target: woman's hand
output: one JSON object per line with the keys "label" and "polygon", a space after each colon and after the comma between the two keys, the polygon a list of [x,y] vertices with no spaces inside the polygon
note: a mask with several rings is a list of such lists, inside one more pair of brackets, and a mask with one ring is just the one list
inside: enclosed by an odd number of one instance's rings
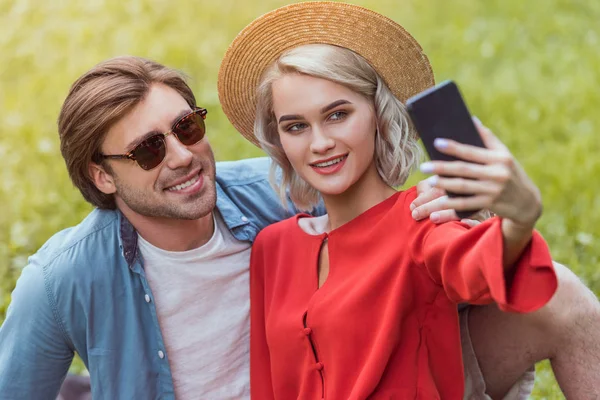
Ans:
{"label": "woman's hand", "polygon": [[[432,161],[421,165],[421,172],[435,174],[426,181],[434,188],[456,193],[471,194],[471,197],[426,199],[440,209],[466,210],[487,209],[507,220],[505,228],[517,232],[532,230],[542,211],[541,195],[539,191],[503,143],[487,128],[476,120],[474,121],[486,147],[485,149],[445,139],[436,139],[434,144],[439,151],[459,158],[464,161]],[[432,192],[433,196],[441,192]]]}
{"label": "woman's hand", "polygon": [[[417,196],[410,206],[412,217],[416,220],[420,220],[428,218],[434,223],[441,224],[446,222],[459,220],[459,218],[454,210],[445,208],[444,203],[446,199],[446,194],[443,190],[431,187],[427,179],[421,181],[416,185],[417,191]],[[479,224],[493,215],[487,210],[483,210],[466,219],[460,219],[461,222],[473,227]]]}

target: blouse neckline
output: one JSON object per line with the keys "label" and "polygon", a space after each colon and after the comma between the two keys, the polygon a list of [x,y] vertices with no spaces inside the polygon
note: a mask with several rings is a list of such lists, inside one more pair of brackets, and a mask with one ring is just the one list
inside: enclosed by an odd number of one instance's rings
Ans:
{"label": "blouse neckline", "polygon": [[305,213],[297,214],[293,219],[295,228],[305,236],[313,238],[322,238],[340,234],[350,229],[351,230],[355,225],[359,225],[373,216],[390,209],[396,202],[402,192],[398,191],[386,199],[381,202],[376,204],[341,226],[328,232],[324,232],[317,234],[313,234],[305,231],[299,224],[300,218],[318,218]]}

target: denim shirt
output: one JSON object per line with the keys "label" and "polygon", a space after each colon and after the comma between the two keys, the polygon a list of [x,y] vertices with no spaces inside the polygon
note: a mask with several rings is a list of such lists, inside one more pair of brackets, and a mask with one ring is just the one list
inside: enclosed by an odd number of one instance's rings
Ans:
{"label": "denim shirt", "polygon": [[[168,356],[158,321],[153,295],[146,278],[137,245],[137,232],[119,211],[95,209],[80,224],[57,233],[32,256],[18,281],[4,322],[0,329],[0,398],[5,399],[55,399],[76,351],[89,370],[92,384],[92,398],[97,399],[174,399],[174,390]],[[291,216],[294,212],[283,207],[268,181],[269,160],[265,158],[217,163],[217,207],[230,231],[238,240],[252,242],[260,230],[269,224]]]}

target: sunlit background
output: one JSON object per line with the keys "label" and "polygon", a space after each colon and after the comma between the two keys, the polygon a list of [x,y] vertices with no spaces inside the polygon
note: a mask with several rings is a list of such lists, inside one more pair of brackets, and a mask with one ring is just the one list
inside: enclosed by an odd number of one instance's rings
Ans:
{"label": "sunlit background", "polygon": [[[54,232],[79,222],[91,209],[70,183],[60,152],[56,121],[59,109],[72,82],[96,63],[113,56],[131,54],[151,58],[187,73],[200,105],[209,109],[208,135],[219,161],[263,155],[260,151],[242,139],[228,123],[219,106],[216,85],[218,66],[226,48],[240,29],[257,16],[289,2],[277,0],[252,1],[80,0],[0,0],[0,219],[0,318],[2,322],[15,281],[27,260]],[[431,61],[438,81],[451,78],[459,83],[473,113],[494,130],[513,152],[542,190],[545,210],[538,227],[549,242],[554,258],[570,266],[598,294],[600,290],[600,199],[597,195],[600,141],[595,134],[600,126],[600,29],[600,2],[591,0],[485,0],[375,0],[354,2],[385,14],[406,27],[419,40]],[[563,399],[547,364],[539,364],[535,399]],[[81,363],[76,363],[72,371],[82,372]]]}

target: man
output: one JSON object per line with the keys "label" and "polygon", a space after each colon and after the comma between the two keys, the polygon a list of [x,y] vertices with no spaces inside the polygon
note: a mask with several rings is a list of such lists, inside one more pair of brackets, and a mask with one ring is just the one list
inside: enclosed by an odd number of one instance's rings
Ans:
{"label": "man", "polygon": [[[5,321],[0,330],[0,391],[3,399],[54,399],[76,351],[89,369],[93,398],[191,399],[247,398],[249,393],[248,318],[248,268],[251,242],[262,228],[295,212],[283,208],[268,183],[266,158],[215,164],[211,147],[204,137],[206,110],[197,107],[193,93],[177,72],[155,63],[135,57],[123,57],[102,62],[74,83],[58,117],[61,150],[73,183],[96,209],[78,225],[55,234],[29,261],[18,282]],[[476,371],[468,384],[473,398],[482,398],[486,387],[491,397],[501,397],[511,390],[513,399],[527,382],[526,371],[538,360],[550,357],[564,392],[569,398],[592,398],[600,394],[599,342],[600,308],[594,296],[565,267],[556,266],[561,286],[548,307],[530,315],[502,314],[492,306],[473,308],[462,329],[467,368]],[[422,216],[439,207],[429,194],[417,201]]]}

